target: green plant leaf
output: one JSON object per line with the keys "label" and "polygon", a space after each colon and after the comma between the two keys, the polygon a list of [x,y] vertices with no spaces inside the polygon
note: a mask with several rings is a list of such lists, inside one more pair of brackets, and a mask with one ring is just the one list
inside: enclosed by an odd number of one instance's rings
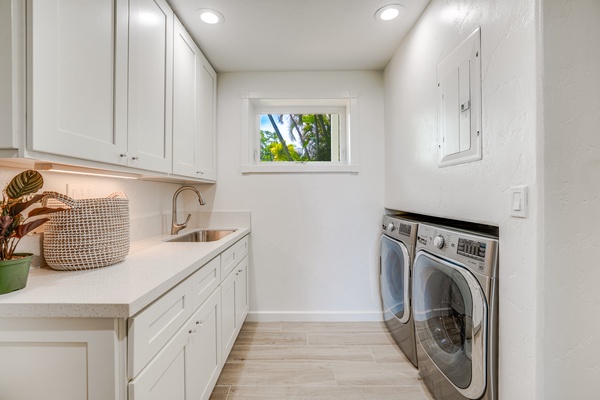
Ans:
{"label": "green plant leaf", "polygon": [[42,188],[44,182],[40,173],[32,170],[27,170],[14,177],[6,188],[6,193],[9,198],[16,199],[36,192]]}

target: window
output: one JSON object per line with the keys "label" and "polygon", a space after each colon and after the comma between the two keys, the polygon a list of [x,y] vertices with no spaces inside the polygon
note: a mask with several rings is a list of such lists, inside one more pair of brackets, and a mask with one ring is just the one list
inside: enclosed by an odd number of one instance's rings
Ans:
{"label": "window", "polygon": [[243,152],[242,173],[305,172],[358,172],[357,161],[356,140],[357,132],[353,127],[355,118],[351,118],[356,107],[356,96],[352,96],[348,93],[335,93],[311,94],[251,93],[243,96],[244,135],[243,139],[248,152]]}
{"label": "window", "polygon": [[259,119],[260,141],[261,145],[260,154],[260,162],[287,162],[291,161],[298,162],[327,162],[340,163],[340,130],[341,113],[317,114],[273,114],[260,112]]}

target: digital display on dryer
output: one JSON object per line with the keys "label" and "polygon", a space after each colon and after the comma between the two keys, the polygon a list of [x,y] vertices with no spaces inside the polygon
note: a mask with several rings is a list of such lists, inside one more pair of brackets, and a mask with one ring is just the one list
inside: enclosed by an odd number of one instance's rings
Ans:
{"label": "digital display on dryer", "polygon": [[459,238],[458,243],[457,253],[464,256],[481,260],[485,259],[486,248],[486,244],[481,242],[475,241]]}
{"label": "digital display on dryer", "polygon": [[399,228],[398,226],[398,231],[408,236],[410,236],[411,232],[411,226],[409,225],[400,223]]}

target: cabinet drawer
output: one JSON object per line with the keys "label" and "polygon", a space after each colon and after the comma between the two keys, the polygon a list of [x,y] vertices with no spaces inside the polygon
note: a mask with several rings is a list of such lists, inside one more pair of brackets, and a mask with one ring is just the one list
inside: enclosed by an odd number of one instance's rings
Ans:
{"label": "cabinet drawer", "polygon": [[128,337],[128,379],[134,378],[141,370],[173,336],[177,331],[192,314],[194,308],[192,302],[192,280],[187,279],[171,290],[158,300],[129,320]]}
{"label": "cabinet drawer", "polygon": [[246,236],[240,240],[223,252],[221,256],[221,279],[225,279],[235,267],[248,253],[248,236]]}
{"label": "cabinet drawer", "polygon": [[220,283],[220,274],[221,260],[220,256],[218,256],[212,260],[189,277],[188,280],[192,281],[192,292],[193,290],[192,304],[194,310],[201,306],[211,294],[216,289]]}

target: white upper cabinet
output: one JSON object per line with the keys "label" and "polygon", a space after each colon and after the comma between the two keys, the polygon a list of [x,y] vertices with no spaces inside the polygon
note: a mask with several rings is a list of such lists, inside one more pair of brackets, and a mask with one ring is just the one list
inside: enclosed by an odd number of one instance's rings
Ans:
{"label": "white upper cabinet", "polygon": [[128,155],[131,166],[156,171],[171,172],[172,142],[172,93],[173,71],[173,13],[165,0],[130,0],[129,74]]}
{"label": "white upper cabinet", "polygon": [[210,180],[216,180],[216,161],[215,157],[216,143],[216,128],[215,124],[216,112],[216,74],[186,31],[182,24],[175,17],[174,40],[174,69],[173,92],[173,173],[180,175]]}
{"label": "white upper cabinet", "polygon": [[200,138],[200,151],[198,158],[200,168],[199,169],[202,178],[207,179],[216,180],[216,90],[217,80],[216,73],[205,59],[200,72],[200,80],[201,84],[200,95]]}
{"label": "white upper cabinet", "polygon": [[109,163],[118,163],[127,149],[127,60],[128,10],[127,0],[45,0],[28,2],[28,52],[29,66],[27,99],[30,110],[28,126],[28,142],[31,150]]}
{"label": "white upper cabinet", "polygon": [[131,171],[153,179],[190,179],[208,182],[216,181],[216,73],[182,26],[165,0],[26,0],[3,0],[0,7],[0,32],[7,40],[0,41],[0,92],[0,128],[11,133],[0,137],[0,157],[25,159],[77,165],[99,169]]}

